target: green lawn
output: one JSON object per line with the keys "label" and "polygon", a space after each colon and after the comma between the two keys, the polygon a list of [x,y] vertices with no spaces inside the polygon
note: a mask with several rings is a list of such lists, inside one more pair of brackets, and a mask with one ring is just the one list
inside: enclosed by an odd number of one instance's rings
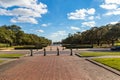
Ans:
{"label": "green lawn", "polygon": [[0,58],[18,58],[24,55],[25,54],[0,54]]}
{"label": "green lawn", "polygon": [[8,47],[9,45],[10,44],[0,43],[0,47]]}
{"label": "green lawn", "polygon": [[120,43],[115,43],[115,46],[120,46]]}
{"label": "green lawn", "polygon": [[93,59],[93,60],[108,66],[118,70],[120,71],[120,58],[97,58]]}
{"label": "green lawn", "polygon": [[4,62],[6,60],[0,60],[0,63]]}
{"label": "green lawn", "polygon": [[119,55],[120,57],[120,52],[81,52],[80,55],[84,57],[91,57],[104,56],[115,56]]}

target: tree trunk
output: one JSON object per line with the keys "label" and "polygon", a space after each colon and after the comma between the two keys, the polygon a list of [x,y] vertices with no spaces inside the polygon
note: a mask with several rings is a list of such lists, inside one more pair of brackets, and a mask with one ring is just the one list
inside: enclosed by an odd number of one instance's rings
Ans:
{"label": "tree trunk", "polygon": [[102,47],[102,43],[100,43],[101,48]]}
{"label": "tree trunk", "polygon": [[97,41],[97,46],[99,46],[100,45],[100,41],[98,39]]}
{"label": "tree trunk", "polygon": [[90,45],[93,45],[93,41],[89,42],[92,44]]}
{"label": "tree trunk", "polygon": [[114,40],[112,40],[112,46],[114,46]]}
{"label": "tree trunk", "polygon": [[12,43],[9,43],[10,48],[12,45]]}
{"label": "tree trunk", "polygon": [[107,42],[108,46],[110,46],[110,42],[108,40]]}

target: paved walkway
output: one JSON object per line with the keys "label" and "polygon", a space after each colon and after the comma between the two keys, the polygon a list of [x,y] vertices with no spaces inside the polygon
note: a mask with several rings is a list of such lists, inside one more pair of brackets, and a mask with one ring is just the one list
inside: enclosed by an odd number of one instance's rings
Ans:
{"label": "paved walkway", "polygon": [[[35,56],[31,57],[24,57],[4,65],[0,66],[0,80],[120,80],[120,76],[119,76],[104,69],[87,61],[82,58],[80,58],[74,55],[75,56],[68,56],[70,55],[65,53],[69,53],[69,51],[65,51],[64,54],[59,55],[61,56],[56,56],[56,54],[47,54],[47,56],[43,56],[43,54],[36,54]],[[53,51],[53,53],[56,53],[56,51]]]}

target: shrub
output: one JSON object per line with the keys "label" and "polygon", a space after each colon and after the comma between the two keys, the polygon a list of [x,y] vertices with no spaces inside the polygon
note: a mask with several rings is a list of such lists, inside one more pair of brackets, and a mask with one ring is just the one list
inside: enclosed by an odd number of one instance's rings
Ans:
{"label": "shrub", "polygon": [[10,44],[0,43],[0,48],[4,47],[8,47],[9,45]]}
{"label": "shrub", "polygon": [[40,46],[20,46],[18,47],[13,48],[15,49],[42,49],[42,47]]}
{"label": "shrub", "polygon": [[86,45],[88,44],[83,45],[71,44],[64,44],[61,46],[68,48],[68,49],[73,48],[73,49],[82,48],[93,48],[93,45]]}

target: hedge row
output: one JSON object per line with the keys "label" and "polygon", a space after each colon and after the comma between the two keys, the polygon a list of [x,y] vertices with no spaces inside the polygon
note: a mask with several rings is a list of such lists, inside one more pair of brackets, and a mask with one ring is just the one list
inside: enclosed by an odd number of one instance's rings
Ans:
{"label": "hedge row", "polygon": [[83,45],[71,44],[64,44],[61,46],[68,48],[66,49],[71,49],[71,48],[75,49],[82,48],[93,48],[93,45]]}
{"label": "hedge row", "polygon": [[13,49],[42,49],[42,47],[30,46],[24,46],[20,47],[16,47]]}

